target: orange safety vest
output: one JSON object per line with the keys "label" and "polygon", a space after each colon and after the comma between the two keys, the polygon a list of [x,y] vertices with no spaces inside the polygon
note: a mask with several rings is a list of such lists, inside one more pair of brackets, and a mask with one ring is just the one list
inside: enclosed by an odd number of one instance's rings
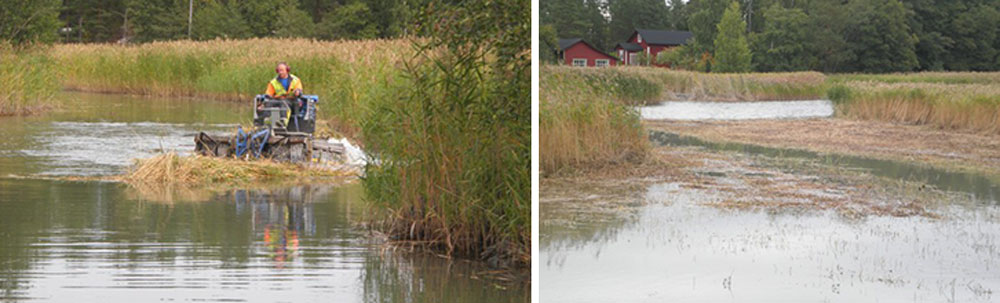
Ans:
{"label": "orange safety vest", "polygon": [[278,77],[276,77],[270,81],[269,86],[270,86],[266,94],[273,96],[271,97],[278,98],[288,96],[289,94],[297,89],[302,89],[302,85],[300,79],[290,73],[289,76],[291,79],[288,90],[286,90],[281,83]]}

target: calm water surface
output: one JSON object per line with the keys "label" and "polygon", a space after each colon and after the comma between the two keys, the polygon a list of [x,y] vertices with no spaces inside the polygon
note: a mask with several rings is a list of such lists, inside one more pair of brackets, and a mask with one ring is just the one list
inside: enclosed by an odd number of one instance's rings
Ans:
{"label": "calm water surface", "polygon": [[481,277],[487,269],[478,264],[396,252],[370,240],[355,224],[365,208],[359,186],[307,186],[203,192],[169,190],[140,192],[117,183],[61,181],[37,177],[117,174],[133,159],[169,150],[186,151],[193,147],[190,135],[199,130],[227,131],[248,113],[239,105],[210,102],[69,93],[63,95],[64,109],[43,117],[0,119],[6,140],[0,141],[0,301],[114,302],[187,301],[313,302],[320,301],[345,302],[529,302],[527,283],[501,283]]}

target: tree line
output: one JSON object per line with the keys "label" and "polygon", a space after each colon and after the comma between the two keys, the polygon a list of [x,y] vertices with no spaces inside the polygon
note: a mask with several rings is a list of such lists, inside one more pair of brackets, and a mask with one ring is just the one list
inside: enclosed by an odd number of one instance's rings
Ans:
{"label": "tree line", "polygon": [[664,53],[655,61],[690,69],[710,71],[784,71],[861,72],[872,73],[949,70],[954,71],[1000,71],[1000,1],[986,0],[654,0],[545,0],[540,3],[540,44],[543,61],[556,62],[557,38],[582,38],[604,51],[611,51],[616,44],[625,40],[635,28],[691,31],[694,37],[687,45]]}
{"label": "tree line", "polygon": [[387,0],[257,0],[251,1],[223,0],[0,0],[0,42],[15,44],[34,42],[50,43],[55,42],[143,42],[180,39],[207,40],[219,38],[300,37],[330,40],[349,39],[392,38],[407,34],[407,25],[425,1]]}

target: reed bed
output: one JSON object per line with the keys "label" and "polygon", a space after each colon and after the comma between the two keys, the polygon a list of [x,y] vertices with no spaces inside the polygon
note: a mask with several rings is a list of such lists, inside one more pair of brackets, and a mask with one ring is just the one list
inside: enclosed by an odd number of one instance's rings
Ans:
{"label": "reed bed", "polygon": [[991,84],[952,84],[917,82],[905,82],[891,83],[867,81],[848,81],[831,88],[830,97],[837,105],[838,114],[857,119],[885,121],[917,125],[928,125],[947,130],[957,130],[990,134],[1000,134],[1000,86]]}
{"label": "reed bed", "polygon": [[530,25],[530,7],[527,0],[512,1],[465,1],[446,6],[429,6],[421,17],[422,31],[433,32],[427,41],[416,41],[416,55],[402,68],[408,80],[407,85],[399,87],[399,97],[380,99],[371,104],[371,115],[362,125],[366,149],[377,162],[368,165],[363,183],[367,197],[384,213],[372,223],[396,242],[426,247],[447,255],[479,259],[497,265],[524,268],[531,263],[531,155],[531,92]]}
{"label": "reed bed", "polygon": [[0,82],[5,86],[0,93],[0,116],[26,115],[43,111],[54,106],[51,98],[59,89],[56,74],[53,68],[54,63],[46,53],[46,48],[41,46],[29,46],[16,48],[0,43]]}
{"label": "reed bed", "polygon": [[234,159],[197,156],[180,156],[172,152],[158,155],[148,159],[138,159],[128,172],[121,179],[125,182],[137,187],[149,187],[149,185],[169,186],[203,187],[221,185],[242,185],[258,183],[278,182],[317,181],[341,180],[354,176],[357,172],[346,170],[334,170],[322,167],[287,163],[281,163],[267,160],[257,161],[245,161]]}
{"label": "reed bed", "polygon": [[1000,84],[1000,72],[920,72],[916,73],[873,74],[839,74],[829,76],[829,81],[835,83],[854,82],[858,81],[867,82],[896,83],[928,83],[951,84]]}
{"label": "reed bed", "polygon": [[358,127],[365,114],[365,107],[375,99],[392,97],[394,84],[402,80],[399,66],[404,58],[411,56],[413,51],[409,41],[404,39],[324,42],[316,40],[264,38],[265,39],[158,42],[127,46],[108,44],[68,44],[55,46],[50,53],[59,70],[63,87],[70,90],[173,96],[194,96],[248,102],[252,96],[264,93],[268,81],[275,76],[274,68],[277,62],[289,62],[294,74],[302,79],[306,94],[320,95],[320,116],[334,118],[340,131],[352,135],[358,132]]}
{"label": "reed bed", "polygon": [[633,105],[668,100],[725,101],[790,100],[816,99],[824,97],[827,87],[826,75],[816,72],[809,72],[726,74],[694,72],[651,67],[627,66],[598,69],[584,69],[565,66],[545,66],[542,70],[542,74],[578,74],[588,79],[587,84],[612,91],[626,102]]}
{"label": "reed bed", "polygon": [[[599,166],[643,159],[649,150],[649,144],[638,113],[629,105],[654,101],[660,96],[662,87],[644,76],[635,76],[624,71],[584,69],[544,66],[541,73],[539,89],[540,111],[539,115],[540,165],[542,175],[555,173],[562,170],[593,166]],[[637,87],[642,93],[629,92],[629,87]]]}

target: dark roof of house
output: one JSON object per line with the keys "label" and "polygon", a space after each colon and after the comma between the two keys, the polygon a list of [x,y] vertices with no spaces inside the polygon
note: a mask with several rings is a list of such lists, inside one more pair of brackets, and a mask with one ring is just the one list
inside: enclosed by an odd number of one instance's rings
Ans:
{"label": "dark roof of house", "polygon": [[693,36],[692,32],[684,31],[652,30],[645,29],[636,29],[635,32],[638,32],[647,44],[660,45],[679,45],[686,44],[687,40]]}
{"label": "dark roof of house", "polygon": [[567,39],[560,39],[558,40],[558,44],[561,50],[564,50],[584,40],[581,38],[569,38]]}
{"label": "dark roof of house", "polygon": [[559,39],[558,42],[560,50],[564,51],[569,48],[579,43],[583,43],[596,52],[611,58],[616,58],[616,57],[608,54],[600,50],[592,45],[581,38],[570,38],[566,39]]}
{"label": "dark roof of house", "polygon": [[621,42],[616,45],[616,48],[619,47],[629,52],[642,51],[642,49],[641,45],[634,43],[625,42]]}

